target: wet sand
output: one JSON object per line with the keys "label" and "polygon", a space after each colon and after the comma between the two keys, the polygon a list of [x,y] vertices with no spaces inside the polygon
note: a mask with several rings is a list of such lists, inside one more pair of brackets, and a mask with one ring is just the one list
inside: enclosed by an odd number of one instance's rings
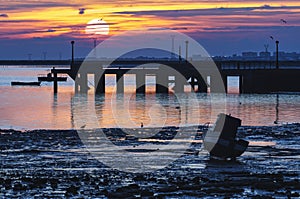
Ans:
{"label": "wet sand", "polygon": [[[94,198],[111,198],[162,197],[166,198],[183,197],[202,197],[206,198],[221,197],[231,197],[235,198],[246,197],[273,197],[298,198],[300,194],[300,124],[290,124],[279,126],[244,126],[239,129],[238,137],[251,141],[250,145],[244,154],[235,161],[223,161],[210,159],[209,154],[201,149],[201,135],[203,128],[199,126],[198,135],[186,153],[165,168],[147,173],[127,173],[109,167],[98,161],[84,151],[84,146],[75,130],[45,130],[17,131],[10,129],[0,130],[1,155],[0,170],[0,198],[25,197],[59,198],[69,196],[75,198],[89,197]],[[131,138],[126,140],[126,135],[119,133],[115,133],[116,129],[106,129],[107,135],[115,144],[124,145],[135,145],[141,142],[161,142],[173,138],[173,130],[168,130],[168,135],[158,134],[147,140],[142,140]]]}

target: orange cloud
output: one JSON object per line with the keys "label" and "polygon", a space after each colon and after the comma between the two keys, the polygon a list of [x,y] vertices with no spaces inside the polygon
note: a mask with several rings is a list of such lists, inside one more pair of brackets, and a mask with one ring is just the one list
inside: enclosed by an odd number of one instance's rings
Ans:
{"label": "orange cloud", "polygon": [[[184,4],[180,1],[175,0],[167,1],[160,0],[148,1],[137,1],[133,4],[129,1],[108,1],[100,4],[97,0],[93,0],[86,4],[81,1],[76,0],[69,4],[59,0],[48,3],[27,4],[19,2],[17,6],[15,2],[7,2],[7,5],[0,6],[7,14],[3,14],[0,21],[1,27],[0,37],[13,38],[52,37],[66,34],[76,38],[85,38],[90,36],[85,33],[86,23],[95,18],[104,18],[109,23],[110,29],[110,34],[117,34],[123,31],[148,27],[162,27],[171,28],[185,32],[191,32],[199,30],[205,31],[222,28],[227,31],[240,26],[266,26],[279,25],[273,20],[274,16],[284,18],[288,15],[295,26],[296,20],[300,15],[300,2],[290,1],[285,1],[282,8],[282,1],[272,1],[265,5],[260,1],[191,1],[186,1]],[[84,14],[79,14],[78,10],[84,8]]]}

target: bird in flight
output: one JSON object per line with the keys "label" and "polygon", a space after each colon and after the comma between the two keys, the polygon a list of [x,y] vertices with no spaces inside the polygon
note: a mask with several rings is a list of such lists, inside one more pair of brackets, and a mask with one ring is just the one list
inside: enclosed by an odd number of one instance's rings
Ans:
{"label": "bird in flight", "polygon": [[287,23],[287,21],[283,19],[280,19],[281,22],[286,23]]}
{"label": "bird in flight", "polygon": [[274,37],[272,36],[269,37],[273,40],[274,40]]}
{"label": "bird in flight", "polygon": [[85,8],[79,8],[79,14],[84,14]]}

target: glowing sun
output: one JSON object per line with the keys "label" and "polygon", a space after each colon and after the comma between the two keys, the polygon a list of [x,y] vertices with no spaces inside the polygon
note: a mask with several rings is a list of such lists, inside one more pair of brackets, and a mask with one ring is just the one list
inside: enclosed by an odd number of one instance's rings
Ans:
{"label": "glowing sun", "polygon": [[87,34],[102,35],[108,35],[109,33],[109,25],[102,19],[94,19],[90,20],[87,24],[86,29],[85,27],[85,31]]}

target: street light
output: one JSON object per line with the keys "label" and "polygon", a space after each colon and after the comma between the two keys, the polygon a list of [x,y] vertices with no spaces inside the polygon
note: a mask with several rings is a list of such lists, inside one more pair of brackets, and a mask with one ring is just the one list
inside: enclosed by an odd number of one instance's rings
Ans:
{"label": "street light", "polygon": [[190,42],[186,41],[185,40],[186,46],[186,63],[188,60],[188,43]]}
{"label": "street light", "polygon": [[76,42],[72,41],[71,40],[72,50],[72,59],[71,66],[75,65],[74,64],[74,43]]}
{"label": "street light", "polygon": [[279,42],[280,41],[276,40],[276,69],[279,69],[279,51],[278,50]]}

